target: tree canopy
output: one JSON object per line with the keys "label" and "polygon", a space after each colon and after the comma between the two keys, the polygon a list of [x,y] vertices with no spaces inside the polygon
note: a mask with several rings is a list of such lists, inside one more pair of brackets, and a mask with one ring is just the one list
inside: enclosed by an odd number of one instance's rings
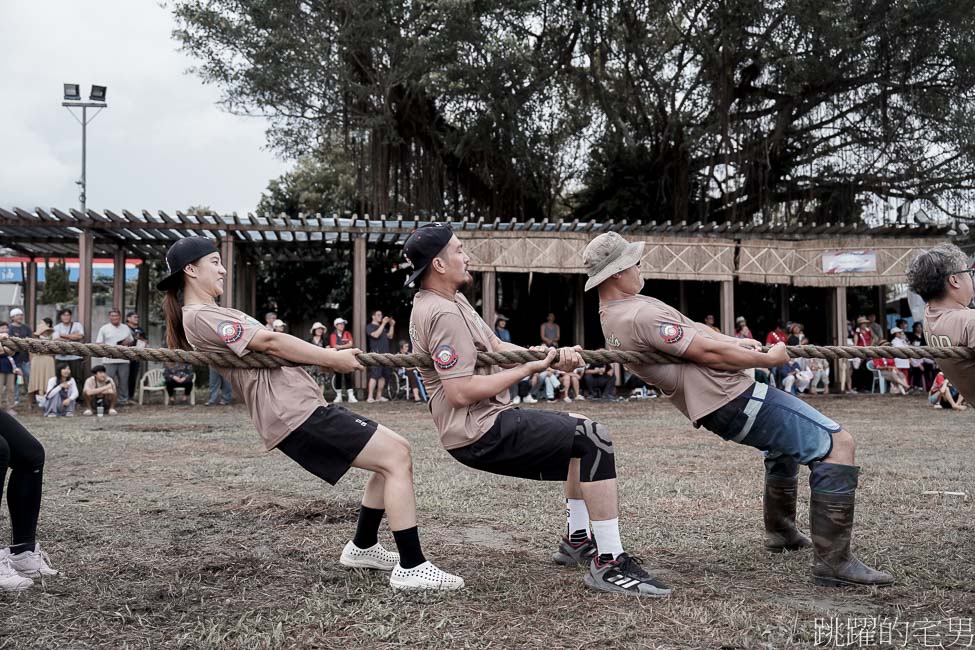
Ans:
{"label": "tree canopy", "polygon": [[315,204],[376,214],[429,212],[509,218],[575,217],[720,221],[773,215],[836,222],[860,219],[862,209],[885,201],[918,205],[965,218],[975,177],[973,103],[975,84],[975,5],[965,0],[598,0],[504,0],[404,2],[382,0],[176,0],[177,40],[200,62],[196,72],[222,89],[228,110],[271,116],[270,144],[285,156],[304,159],[301,175],[317,178],[318,189],[286,199],[289,177],[269,187],[270,201],[300,211]]}

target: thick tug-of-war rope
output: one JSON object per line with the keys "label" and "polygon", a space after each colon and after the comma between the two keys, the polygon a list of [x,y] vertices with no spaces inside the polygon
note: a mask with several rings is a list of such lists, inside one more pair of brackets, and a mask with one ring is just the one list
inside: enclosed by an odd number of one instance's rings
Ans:
{"label": "thick tug-of-war rope", "polygon": [[[174,362],[235,368],[267,368],[304,365],[256,352],[240,357],[230,353],[208,353],[160,348],[144,348],[50,340],[9,337],[0,342],[9,353],[26,352],[51,355],[56,354],[114,358],[141,361]],[[975,360],[975,348],[962,347],[882,346],[869,347],[808,345],[786,347],[790,357],[837,359],[873,359],[878,358]],[[684,360],[657,352],[632,352],[616,350],[584,350],[580,353],[587,363],[619,363],[654,364],[684,363]],[[356,358],[365,366],[404,367],[433,367],[431,356],[421,354],[389,354],[359,353]],[[508,351],[504,352],[482,352],[478,354],[478,367],[528,362],[544,358],[545,353],[528,351]]]}

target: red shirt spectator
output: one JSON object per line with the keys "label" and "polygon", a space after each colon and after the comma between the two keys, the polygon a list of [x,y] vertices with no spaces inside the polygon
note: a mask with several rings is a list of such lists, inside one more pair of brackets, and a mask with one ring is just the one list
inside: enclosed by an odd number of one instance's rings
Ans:
{"label": "red shirt spectator", "polygon": [[765,343],[770,346],[787,340],[787,336],[780,323],[776,328],[768,333],[766,339]]}

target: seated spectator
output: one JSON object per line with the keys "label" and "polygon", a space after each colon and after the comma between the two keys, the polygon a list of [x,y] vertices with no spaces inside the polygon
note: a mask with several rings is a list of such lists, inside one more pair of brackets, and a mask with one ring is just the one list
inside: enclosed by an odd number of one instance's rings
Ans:
{"label": "seated spectator", "polygon": [[898,392],[902,395],[906,395],[909,389],[907,378],[896,366],[894,359],[887,358],[883,359],[873,359],[874,367],[886,381],[890,383],[890,393]]}
{"label": "seated spectator", "polygon": [[498,313],[495,324],[495,333],[501,341],[511,343],[512,341],[510,332],[507,328],[508,318]]}
{"label": "seated spectator", "polygon": [[803,337],[804,329],[803,325],[794,321],[789,327],[789,335],[785,343],[789,346],[796,346],[801,345],[801,341]]}
{"label": "seated spectator", "polygon": [[86,409],[84,415],[89,416],[93,414],[93,408],[104,407],[110,415],[118,415],[114,407],[117,399],[117,391],[114,381],[107,375],[105,366],[99,365],[92,368],[93,373],[85,382],[83,389],[83,396]]}
{"label": "seated spectator", "polygon": [[738,316],[735,321],[735,337],[741,339],[754,339],[751,331],[744,316]]}
{"label": "seated spectator", "polygon": [[272,324],[273,331],[285,333],[288,330],[284,321],[277,319]]}
{"label": "seated spectator", "polygon": [[534,386],[532,395],[536,400],[542,398],[553,401],[558,393],[562,390],[562,385],[558,377],[558,371],[550,368],[538,373]]}
{"label": "seated spectator", "polygon": [[557,371],[557,376],[564,390],[560,393],[561,399],[565,402],[573,402],[570,396],[570,392],[574,393],[576,400],[586,401],[580,389],[580,379],[582,372],[582,368],[577,368],[570,372]]}
{"label": "seated spectator", "polygon": [[[400,386],[407,399],[426,402],[426,392],[417,369],[413,368],[400,367],[396,369],[396,373],[400,381]],[[411,353],[411,347],[409,342],[402,339],[399,343],[399,348],[398,353],[405,355]]]}
{"label": "seated spectator", "polygon": [[796,381],[799,370],[799,359],[792,359],[787,363],[775,368],[775,375],[779,382],[779,388],[784,391],[794,395],[796,394]]}
{"label": "seated spectator", "polygon": [[175,389],[180,388],[185,389],[181,401],[185,403],[188,401],[189,395],[193,388],[192,382],[193,368],[188,364],[171,362],[166,364],[164,375],[166,390],[169,397],[174,398]]}
{"label": "seated spectator", "polygon": [[811,359],[807,359],[807,369],[813,374],[811,382],[809,386],[809,393],[814,394],[820,393],[819,386],[822,385],[822,394],[829,394],[830,372],[830,365],[828,360],[824,359]]}
{"label": "seated spectator", "polygon": [[965,399],[959,392],[947,379],[942,372],[938,372],[932,384],[929,394],[929,402],[934,408],[939,409],[966,410]]}
{"label": "seated spectator", "polygon": [[522,378],[515,387],[516,394],[510,398],[513,404],[519,404],[523,402],[527,404],[536,403],[537,399],[533,396],[534,390],[538,380],[538,374]]}
{"label": "seated spectator", "polygon": [[582,378],[582,381],[585,392],[593,399],[613,399],[615,396],[615,378],[611,364],[592,363],[587,365]]}
{"label": "seated spectator", "polygon": [[[906,337],[905,330],[898,326],[896,326],[890,330],[891,338],[891,345],[895,347],[909,347],[910,345]],[[911,382],[911,363],[909,359],[894,359],[895,366],[900,372],[904,374],[908,389],[912,391]],[[906,322],[901,319],[899,323],[903,322],[906,326]]]}
{"label": "seated spectator", "polygon": [[75,379],[71,375],[70,366],[64,365],[59,368],[57,376],[51,377],[48,381],[42,407],[45,416],[50,417],[66,416],[70,417],[74,416],[74,412],[79,393]]}

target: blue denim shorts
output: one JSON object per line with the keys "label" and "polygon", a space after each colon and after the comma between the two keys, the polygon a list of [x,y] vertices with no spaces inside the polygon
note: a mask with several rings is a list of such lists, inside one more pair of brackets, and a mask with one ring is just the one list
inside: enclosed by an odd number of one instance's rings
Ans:
{"label": "blue denim shorts", "polygon": [[768,458],[793,457],[802,465],[821,460],[830,454],[832,447],[832,435],[843,429],[840,425],[823,415],[800,399],[776,388],[757,383],[729,403],[700,419],[697,424],[727,440],[754,447],[763,451]]}

